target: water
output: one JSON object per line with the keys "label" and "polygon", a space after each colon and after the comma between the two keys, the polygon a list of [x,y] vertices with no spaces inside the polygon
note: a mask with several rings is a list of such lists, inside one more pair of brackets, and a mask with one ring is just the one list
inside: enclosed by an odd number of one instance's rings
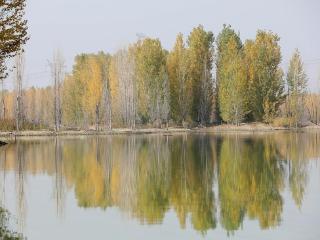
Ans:
{"label": "water", "polygon": [[17,228],[29,239],[131,239],[299,239],[316,240],[320,239],[320,162],[320,132],[299,133],[278,132],[259,134],[226,134],[222,135],[206,134],[152,135],[86,137],[26,138],[0,148],[0,193],[1,206],[11,212]]}

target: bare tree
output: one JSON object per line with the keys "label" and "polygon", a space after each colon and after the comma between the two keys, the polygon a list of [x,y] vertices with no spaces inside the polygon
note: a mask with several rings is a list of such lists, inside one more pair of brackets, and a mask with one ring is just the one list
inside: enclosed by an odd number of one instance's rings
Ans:
{"label": "bare tree", "polygon": [[[103,93],[103,102],[105,110],[105,124],[107,129],[110,130],[112,129],[112,115],[111,98],[110,90],[109,86],[108,79],[106,79],[104,80]],[[106,76],[107,78],[107,75]]]}
{"label": "bare tree", "polygon": [[53,81],[54,109],[54,117],[55,131],[59,131],[60,130],[61,120],[61,87],[65,74],[65,66],[64,59],[60,51],[58,50],[54,53],[53,60],[50,64],[51,72]]}
{"label": "bare tree", "polygon": [[122,118],[126,126],[130,128],[135,128],[136,120],[136,92],[135,69],[135,65],[134,60],[126,48],[118,52],[116,56],[116,65],[119,84],[119,88],[120,104],[120,109]]}
{"label": "bare tree", "polygon": [[306,95],[305,100],[305,104],[308,114],[309,119],[308,120],[317,125],[318,125],[319,121],[320,109],[320,95],[315,93],[310,93]]}
{"label": "bare tree", "polygon": [[16,131],[20,131],[21,125],[24,119],[23,106],[23,84],[24,64],[24,56],[23,51],[21,51],[16,55],[15,60],[15,83],[16,103],[15,113],[16,123]]}
{"label": "bare tree", "polygon": [[6,117],[6,110],[5,99],[4,84],[4,78],[0,78],[1,84],[1,97],[0,102],[1,100],[0,105],[1,105],[0,110],[0,116],[3,121]]}
{"label": "bare tree", "polygon": [[287,74],[287,81],[289,92],[290,115],[294,124],[296,128],[302,123],[305,111],[305,98],[307,91],[307,87],[308,79],[304,69],[304,66],[298,49],[296,49],[290,61],[290,62]]}

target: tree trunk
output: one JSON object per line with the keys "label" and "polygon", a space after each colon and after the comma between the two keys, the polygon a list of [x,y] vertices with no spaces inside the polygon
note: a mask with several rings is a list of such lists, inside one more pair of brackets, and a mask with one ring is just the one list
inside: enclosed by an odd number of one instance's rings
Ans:
{"label": "tree trunk", "polygon": [[99,131],[99,104],[96,105],[96,111],[95,109],[96,117],[95,115],[96,121],[96,131]]}

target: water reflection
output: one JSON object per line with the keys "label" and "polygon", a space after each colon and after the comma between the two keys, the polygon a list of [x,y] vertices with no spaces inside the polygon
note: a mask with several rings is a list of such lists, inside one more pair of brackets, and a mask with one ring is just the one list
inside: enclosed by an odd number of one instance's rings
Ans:
{"label": "water reflection", "polygon": [[[3,188],[7,172],[14,171],[18,213],[23,225],[27,209],[26,188],[28,176],[44,174],[52,176],[52,189],[58,216],[63,217],[65,206],[65,198],[67,191],[74,191],[79,207],[106,209],[110,207],[116,207],[132,218],[138,219],[142,224],[161,224],[167,212],[171,209],[175,212],[181,228],[185,228],[189,221],[194,229],[204,234],[210,229],[215,229],[218,223],[229,233],[240,229],[246,217],[258,221],[262,229],[278,226],[281,222],[284,200],[283,193],[286,188],[290,191],[297,208],[301,208],[308,181],[308,168],[310,160],[320,157],[320,133],[284,133],[256,135],[217,135],[199,134],[170,136],[156,135],[56,138],[23,139],[0,149],[1,180]],[[7,191],[3,189],[2,198]]]}

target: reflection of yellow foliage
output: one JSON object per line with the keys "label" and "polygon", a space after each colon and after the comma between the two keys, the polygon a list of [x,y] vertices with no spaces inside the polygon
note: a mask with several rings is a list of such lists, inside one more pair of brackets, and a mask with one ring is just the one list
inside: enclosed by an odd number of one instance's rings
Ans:
{"label": "reflection of yellow foliage", "polygon": [[120,171],[118,163],[117,165],[116,163],[112,170],[111,180],[110,185],[112,201],[115,202],[119,201],[119,197],[118,195],[120,187],[120,181],[119,183],[120,175]]}
{"label": "reflection of yellow foliage", "polygon": [[[216,228],[217,218],[227,231],[235,231],[242,225],[245,216],[259,221],[261,228],[277,227],[281,218],[283,207],[282,192],[285,186],[289,186],[294,200],[299,207],[302,205],[308,176],[307,167],[307,159],[320,157],[320,150],[317,144],[320,140],[319,133],[279,133],[251,136],[234,135],[222,136],[195,135],[166,137],[158,135],[142,136],[124,136],[73,138],[19,140],[19,145],[13,144],[3,147],[0,152],[1,169],[26,172],[33,174],[45,173],[51,176],[62,176],[68,187],[74,187],[79,206],[107,208],[114,205],[142,223],[153,224],[162,222],[168,209],[173,209],[176,213],[181,227],[185,227],[188,219],[196,230],[204,233],[208,230]],[[216,199],[218,199],[220,209],[218,218],[216,208]],[[217,181],[218,195],[213,190],[214,181]],[[286,176],[289,176],[289,183],[285,184]],[[17,156],[23,152],[23,158]]]}
{"label": "reflection of yellow foliage", "polygon": [[104,178],[101,166],[97,164],[97,160],[95,159],[93,154],[91,154],[86,157],[84,157],[85,162],[84,164],[83,171],[83,176],[80,177],[86,180],[80,182],[82,183],[77,185],[77,191],[78,193],[81,197],[81,204],[85,206],[99,206],[99,203],[103,202],[104,182]]}

